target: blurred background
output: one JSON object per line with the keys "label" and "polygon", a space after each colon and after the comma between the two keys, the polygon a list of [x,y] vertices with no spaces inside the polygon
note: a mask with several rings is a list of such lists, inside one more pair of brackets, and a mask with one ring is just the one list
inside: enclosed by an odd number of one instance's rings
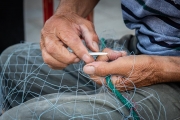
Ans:
{"label": "blurred background", "polygon": [[[0,26],[2,26],[0,29],[0,37],[1,41],[4,41],[4,44],[1,42],[0,46],[1,50],[6,48],[7,46],[21,42],[39,42],[40,40],[40,32],[43,26],[44,22],[44,14],[45,14],[43,10],[43,0],[20,0],[16,1],[12,0],[7,0],[9,1],[1,2],[0,9],[0,14],[4,16],[0,19]],[[109,36],[111,38],[117,39],[126,34],[134,34],[134,31],[130,30],[129,29],[125,27],[122,17],[122,13],[121,9],[120,0],[112,0],[114,1],[106,0],[101,0],[95,8],[93,18],[94,16],[94,22],[96,31],[99,37]],[[53,0],[53,11],[55,11],[59,3],[59,0]]]}

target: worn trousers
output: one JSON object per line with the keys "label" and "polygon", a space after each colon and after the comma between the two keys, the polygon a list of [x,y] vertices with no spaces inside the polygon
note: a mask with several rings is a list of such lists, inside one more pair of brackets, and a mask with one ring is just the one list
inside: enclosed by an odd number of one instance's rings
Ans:
{"label": "worn trousers", "polygon": [[[53,70],[43,61],[39,44],[35,43],[24,43],[11,46],[2,53],[0,59],[1,69],[1,76],[0,78],[2,94],[2,113],[0,120],[63,120],[71,119],[80,120],[96,119],[107,120],[119,120],[134,119],[132,115],[132,110],[128,110],[124,104],[108,89],[107,85],[99,85],[89,78],[89,76],[83,73],[82,68],[84,64],[83,62],[72,64],[61,70]],[[180,118],[180,83],[165,83],[135,89],[130,91],[120,92],[133,106],[140,119],[145,120],[172,120]]]}

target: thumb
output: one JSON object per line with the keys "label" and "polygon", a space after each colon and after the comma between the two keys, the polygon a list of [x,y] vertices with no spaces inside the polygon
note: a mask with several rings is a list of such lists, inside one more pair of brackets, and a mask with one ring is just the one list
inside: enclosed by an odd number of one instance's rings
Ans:
{"label": "thumb", "polygon": [[101,76],[106,76],[113,73],[111,67],[112,69],[112,66],[110,67],[108,62],[98,61],[99,62],[94,62],[86,65],[84,66],[83,71],[87,74]]}
{"label": "thumb", "polygon": [[114,75],[120,75],[126,77],[131,73],[134,68],[134,65],[133,56],[129,56],[131,57],[121,57],[115,60],[110,62],[98,61],[90,63],[84,66],[83,71],[88,74],[93,75],[101,76]]}

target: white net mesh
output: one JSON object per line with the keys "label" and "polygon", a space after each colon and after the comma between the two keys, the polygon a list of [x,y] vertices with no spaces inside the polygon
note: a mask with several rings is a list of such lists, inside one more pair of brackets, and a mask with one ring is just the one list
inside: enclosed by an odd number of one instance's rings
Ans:
{"label": "white net mesh", "polygon": [[[32,43],[28,43],[24,44],[21,44],[10,47],[10,48],[2,53],[1,58],[1,65],[0,84],[2,87],[1,107],[2,111],[2,115],[0,119],[5,120],[15,120],[19,119],[34,120],[45,120],[52,119],[50,120],[69,119],[83,119],[81,120],[90,119],[114,120],[117,119],[133,119],[132,110],[128,110],[124,104],[108,89],[107,85],[98,85],[87,75],[83,73],[82,69],[84,65],[82,61],[76,64],[70,65],[63,70],[52,70],[43,62],[40,49],[38,44]],[[162,115],[166,119],[166,113],[158,95],[155,90],[149,88],[139,89],[135,88],[135,90],[130,91],[126,92],[122,92],[122,94],[133,107],[133,108],[138,114],[140,119],[160,119]],[[115,42],[104,43],[111,48],[118,50],[122,50],[123,46]],[[156,103],[156,111],[151,110],[153,103]]]}

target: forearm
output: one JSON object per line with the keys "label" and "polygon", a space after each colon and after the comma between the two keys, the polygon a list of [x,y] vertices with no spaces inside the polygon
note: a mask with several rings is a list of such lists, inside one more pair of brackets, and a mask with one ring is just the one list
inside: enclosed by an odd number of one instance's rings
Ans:
{"label": "forearm", "polygon": [[80,16],[85,18],[93,9],[95,7],[99,0],[61,0],[59,6],[56,11],[56,12],[54,13],[58,15],[64,13],[73,12],[79,15]]}
{"label": "forearm", "polygon": [[155,59],[156,62],[157,74],[158,72],[157,76],[158,80],[160,83],[163,82],[180,82],[180,57],[176,57],[164,56],[157,56]]}

